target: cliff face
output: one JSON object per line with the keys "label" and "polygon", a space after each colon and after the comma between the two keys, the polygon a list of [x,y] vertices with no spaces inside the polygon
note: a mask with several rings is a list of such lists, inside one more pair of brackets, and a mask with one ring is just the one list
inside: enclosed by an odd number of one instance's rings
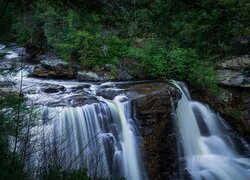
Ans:
{"label": "cliff face", "polygon": [[249,74],[250,60],[250,56],[243,56],[241,57],[234,57],[228,58],[219,62],[217,66],[218,82],[222,90],[222,94],[215,96],[210,94],[209,92],[195,88],[192,88],[191,92],[193,99],[202,101],[207,103],[225,119],[235,129],[250,143],[250,79]]}
{"label": "cliff face", "polygon": [[168,179],[171,177],[175,176],[178,169],[177,155],[177,140],[175,134],[174,121],[171,115],[175,106],[177,102],[180,97],[180,94],[178,90],[168,84],[164,83],[156,83],[158,84],[151,83],[153,84],[144,85],[140,87],[144,91],[139,93],[143,95],[133,100],[134,108],[135,106],[136,117],[139,122],[141,126],[141,132],[143,140],[141,146],[144,157],[145,166],[148,173],[150,179]]}

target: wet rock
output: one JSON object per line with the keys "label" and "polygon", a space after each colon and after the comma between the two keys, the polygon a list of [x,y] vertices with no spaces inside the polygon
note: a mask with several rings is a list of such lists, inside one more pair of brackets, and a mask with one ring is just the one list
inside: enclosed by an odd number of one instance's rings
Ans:
{"label": "wet rock", "polygon": [[[121,91],[111,91],[103,89],[99,89],[101,90],[98,90],[96,94],[97,96],[101,96],[106,99],[113,100],[117,95],[121,94]],[[123,92],[124,94],[126,93],[124,92]]]}
{"label": "wet rock", "polygon": [[72,67],[66,62],[55,57],[51,57],[50,59],[46,59],[41,61],[40,65],[35,66],[33,70],[30,75],[31,76],[35,77],[50,78],[56,78],[71,79],[76,78],[76,74],[77,74],[76,70]]}
{"label": "wet rock", "polygon": [[61,91],[64,91],[65,89],[65,87],[63,86],[58,85],[54,85],[46,88],[42,88],[42,91],[46,93],[57,93]]}
{"label": "wet rock", "polygon": [[90,88],[90,85],[88,84],[84,84],[86,85],[75,86],[77,87],[72,87],[68,89],[67,90],[67,91],[73,93],[71,92],[75,93],[83,91],[85,88]]}
{"label": "wet rock", "polygon": [[[135,107],[136,117],[140,123],[141,128],[140,130],[143,138],[142,145],[142,151],[144,155],[145,164],[150,179],[170,179],[177,175],[174,174],[178,168],[178,159],[176,139],[175,132],[171,115],[173,111],[173,107],[172,105],[177,103],[177,101],[180,97],[179,91],[170,85],[165,83],[154,83],[150,84],[142,84],[137,85],[145,89],[139,94],[144,95],[132,100]],[[131,89],[138,89],[132,86]]]}
{"label": "wet rock", "polygon": [[226,120],[233,128],[234,129],[250,143],[250,92],[248,88],[223,86],[222,88],[222,92],[218,95],[214,95],[204,90],[198,89],[193,87],[191,91],[192,96],[194,100],[198,100],[208,104]]}

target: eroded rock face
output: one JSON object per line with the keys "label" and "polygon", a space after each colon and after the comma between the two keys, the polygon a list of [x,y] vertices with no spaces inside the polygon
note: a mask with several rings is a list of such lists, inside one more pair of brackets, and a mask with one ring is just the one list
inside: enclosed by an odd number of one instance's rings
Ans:
{"label": "eroded rock face", "polygon": [[217,76],[218,82],[222,89],[223,93],[215,97],[207,92],[200,90],[195,90],[193,95],[196,99],[204,101],[211,105],[215,110],[221,114],[224,118],[226,120],[242,135],[250,142],[250,79],[249,74],[250,62],[250,58],[249,54],[244,56],[236,57],[226,59],[218,63],[217,68],[218,68],[217,72]]}
{"label": "eroded rock face", "polygon": [[66,62],[55,57],[50,57],[47,59],[45,59],[40,62],[40,65],[35,66],[33,70],[30,75],[31,76],[35,77],[50,78],[58,78],[71,79],[76,78],[76,74],[77,74],[76,70]]}
{"label": "eroded rock face", "polygon": [[141,129],[143,140],[142,147],[142,151],[144,155],[144,160],[146,168],[150,179],[169,179],[175,176],[178,169],[177,152],[177,142],[174,129],[174,125],[173,120],[171,117],[171,113],[173,112],[173,103],[175,106],[180,96],[180,94],[178,90],[168,84],[164,83],[160,84],[152,83],[147,85],[143,84],[142,85],[138,85],[138,89],[141,89],[142,96],[134,100],[133,101],[135,108],[136,113],[136,117],[141,125]]}
{"label": "eroded rock face", "polygon": [[242,57],[237,57],[231,58],[224,60],[223,61],[218,63],[217,68],[218,66],[217,74],[217,78],[220,85],[238,87],[250,87],[250,77],[248,77],[248,75],[244,73],[246,68],[248,68],[250,65],[250,57],[248,56],[240,56]]}

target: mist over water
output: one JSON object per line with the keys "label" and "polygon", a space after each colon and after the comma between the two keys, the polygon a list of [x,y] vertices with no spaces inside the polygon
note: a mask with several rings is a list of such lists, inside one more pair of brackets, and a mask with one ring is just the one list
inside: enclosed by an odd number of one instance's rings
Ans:
{"label": "mist over water", "polygon": [[[124,177],[127,179],[147,179],[140,156],[140,151],[137,140],[136,133],[136,128],[131,113],[131,104],[127,97],[123,95],[118,95],[112,100],[108,100],[101,98],[99,102],[87,105],[76,107],[45,107],[43,111],[44,127],[44,133],[46,136],[41,143],[45,152],[47,152],[47,158],[42,157],[45,162],[37,160],[40,164],[40,166],[54,162],[53,158],[57,158],[65,169],[73,168],[74,169],[85,168],[88,170],[89,176],[94,178],[107,177]],[[56,151],[56,154],[48,154],[48,153]]]}
{"label": "mist over water", "polygon": [[[192,101],[191,97],[185,84],[178,82],[174,82],[174,85],[182,92],[182,98],[179,100],[176,112],[178,121],[177,124],[181,137],[180,142],[182,146],[183,154],[186,164],[186,168],[192,179],[199,180],[208,179],[206,180],[216,179],[225,180],[236,179],[247,180],[250,176],[250,159],[246,157],[250,153],[248,145],[242,142],[233,135],[232,130],[224,121],[224,120],[206,106],[199,102]],[[243,150],[239,151],[239,146],[243,147]]]}

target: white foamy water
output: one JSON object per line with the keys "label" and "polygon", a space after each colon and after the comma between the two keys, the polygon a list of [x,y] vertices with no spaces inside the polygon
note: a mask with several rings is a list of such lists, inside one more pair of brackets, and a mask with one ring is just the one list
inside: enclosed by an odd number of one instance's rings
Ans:
{"label": "white foamy water", "polygon": [[[49,107],[44,109],[44,117],[45,125],[43,126],[46,137],[41,142],[41,149],[45,149],[47,158],[42,156],[42,152],[36,157],[44,157],[39,160],[39,158],[35,158],[35,162],[38,162],[38,167],[55,161],[53,158],[61,159],[61,162],[65,169],[72,168],[87,168],[90,177],[95,178],[106,177],[111,178],[124,177],[130,180],[138,180],[147,179],[141,160],[139,147],[135,133],[135,128],[131,114],[131,105],[126,96],[121,95],[112,100],[106,100],[102,98],[100,102],[80,107]],[[58,153],[54,158],[54,154],[49,154],[55,151],[55,146]],[[41,140],[41,133],[36,138]]]}
{"label": "white foamy water", "polygon": [[[206,106],[198,102],[195,102],[191,100],[188,90],[184,84],[177,82],[172,83],[181,91],[182,97],[179,101],[177,110],[178,128],[182,138],[181,142],[186,162],[186,167],[193,180],[201,180],[237,180],[235,179],[246,180],[250,178],[250,159],[243,156],[237,151],[237,145],[230,135],[230,131],[221,118],[218,116]],[[248,146],[246,145],[246,151],[249,151]]]}

